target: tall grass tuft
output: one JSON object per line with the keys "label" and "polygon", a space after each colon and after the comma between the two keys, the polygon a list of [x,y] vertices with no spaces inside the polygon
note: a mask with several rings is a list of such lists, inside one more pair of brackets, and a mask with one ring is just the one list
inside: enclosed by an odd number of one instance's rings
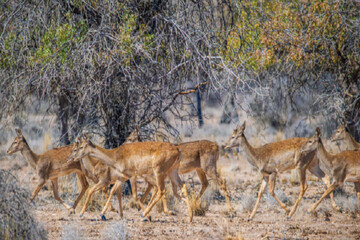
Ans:
{"label": "tall grass tuft", "polygon": [[192,191],[190,197],[190,205],[192,209],[195,216],[205,216],[207,210],[208,210],[210,203],[211,202],[207,201],[207,198],[201,197],[203,198],[197,201],[197,193],[194,191]]}
{"label": "tall grass tuft", "polygon": [[29,199],[30,197],[28,192],[24,189],[20,187],[20,184],[16,178],[10,173],[8,171],[0,170],[0,238],[5,240],[10,239],[46,239],[47,235],[45,231],[34,219],[31,213],[30,208]]}

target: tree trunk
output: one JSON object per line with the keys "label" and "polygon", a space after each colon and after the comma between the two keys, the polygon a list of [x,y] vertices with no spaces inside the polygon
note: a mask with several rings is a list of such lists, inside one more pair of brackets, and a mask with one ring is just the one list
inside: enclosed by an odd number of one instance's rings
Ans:
{"label": "tree trunk", "polygon": [[68,128],[69,112],[68,114],[69,108],[69,104],[67,99],[66,96],[62,95],[58,97],[58,105],[59,109],[58,110],[57,116],[60,122],[60,133],[61,133],[60,137],[60,141],[61,145],[68,145],[70,144]]}
{"label": "tree trunk", "polygon": [[201,95],[200,90],[199,88],[196,92],[197,106],[197,112],[199,124],[199,127],[202,127],[204,123],[203,122],[202,110],[201,101]]}

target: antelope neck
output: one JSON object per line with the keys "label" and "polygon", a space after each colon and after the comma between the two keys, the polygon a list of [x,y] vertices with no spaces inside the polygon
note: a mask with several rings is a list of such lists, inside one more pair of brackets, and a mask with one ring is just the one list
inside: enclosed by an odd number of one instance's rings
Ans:
{"label": "antelope neck", "polygon": [[325,148],[323,144],[321,139],[319,139],[319,141],[317,149],[317,156],[319,159],[319,160],[323,162],[328,169],[330,169],[332,166],[332,158],[331,154],[328,153]]}
{"label": "antelope neck", "polygon": [[360,148],[360,143],[359,143],[353,138],[354,137],[350,135],[352,134],[346,134],[347,142],[352,145],[348,147],[350,147],[352,148],[348,150],[352,150]]}
{"label": "antelope neck", "polygon": [[89,155],[89,157],[92,157],[98,159],[106,164],[111,166],[113,167],[115,166],[117,162],[111,158],[112,155],[111,150],[105,149],[100,147],[100,146],[95,145],[94,144],[95,148],[92,148],[92,150]]}
{"label": "antelope neck", "polygon": [[256,151],[255,148],[252,147],[245,136],[242,136],[242,140],[244,144],[243,143],[243,147],[246,157],[247,155],[247,161],[252,165],[258,168],[259,166],[258,162],[257,161]]}
{"label": "antelope neck", "polygon": [[25,143],[25,147],[21,150],[21,153],[26,159],[33,168],[36,169],[37,164],[39,156],[40,155],[38,155],[31,150],[27,143]]}

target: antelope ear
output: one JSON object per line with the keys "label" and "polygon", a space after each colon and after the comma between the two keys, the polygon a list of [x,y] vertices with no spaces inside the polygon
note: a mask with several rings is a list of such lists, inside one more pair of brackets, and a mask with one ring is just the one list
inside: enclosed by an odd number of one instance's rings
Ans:
{"label": "antelope ear", "polygon": [[20,129],[15,129],[15,130],[17,134],[17,136],[22,137],[22,133]]}
{"label": "antelope ear", "polygon": [[90,140],[87,141],[90,147],[95,148],[96,148],[96,147],[92,141]]}
{"label": "antelope ear", "polygon": [[316,129],[316,134],[319,138],[321,134],[321,130],[318,126]]}
{"label": "antelope ear", "polygon": [[77,136],[77,137],[74,142],[76,144],[80,143],[81,139],[82,141],[82,136],[81,135]]}
{"label": "antelope ear", "polygon": [[246,121],[244,121],[244,122],[240,128],[239,129],[239,130],[244,131],[246,128]]}
{"label": "antelope ear", "polygon": [[87,133],[83,133],[82,139],[86,141],[89,141],[90,140]]}
{"label": "antelope ear", "polygon": [[139,132],[139,128],[138,125],[135,125],[135,131]]}

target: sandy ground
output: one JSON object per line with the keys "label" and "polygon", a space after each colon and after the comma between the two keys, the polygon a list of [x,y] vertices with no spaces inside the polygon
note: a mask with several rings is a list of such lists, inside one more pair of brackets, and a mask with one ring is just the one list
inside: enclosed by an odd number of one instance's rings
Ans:
{"label": "sandy ground", "polygon": [[[244,159],[232,156],[222,157],[218,163],[220,174],[227,180],[233,206],[236,210],[236,214],[229,214],[224,198],[213,198],[217,193],[214,185],[205,192],[203,199],[211,204],[204,216],[194,216],[193,223],[188,223],[187,213],[185,204],[176,200],[171,200],[176,216],[169,216],[159,212],[159,207],[155,207],[151,213],[153,222],[142,222],[140,216],[141,212],[135,208],[131,208],[131,199],[127,196],[123,197],[124,215],[123,221],[116,212],[107,212],[107,222],[100,219],[100,206],[85,213],[82,219],[78,216],[83,200],[74,215],[70,215],[64,208],[53,199],[50,183],[46,188],[41,190],[39,195],[35,200],[33,212],[37,220],[48,232],[49,239],[104,239],[108,236],[112,239],[116,239],[114,234],[125,231],[130,239],[246,239],[360,239],[360,218],[358,213],[357,202],[352,184],[346,184],[343,188],[342,195],[336,194],[337,203],[344,205],[344,213],[337,212],[331,208],[330,200],[326,199],[319,207],[315,214],[307,215],[306,211],[321,195],[324,190],[324,185],[320,182],[308,180],[309,188],[294,217],[287,221],[285,213],[267,192],[264,196],[257,213],[252,221],[248,223],[247,218],[256,198],[260,180],[259,174],[252,169]],[[35,188],[37,180],[33,170],[19,157],[1,160],[1,168],[10,169],[12,173],[16,175],[25,188],[31,191]],[[290,205],[294,203],[299,191],[299,185],[291,183],[293,178],[289,172],[280,175],[277,181],[276,191],[281,200],[286,199]],[[198,193],[201,186],[195,173],[183,176],[191,191]],[[62,178],[60,184],[62,188],[62,198],[69,202],[69,194],[63,193],[69,190],[68,178]],[[144,191],[145,184],[139,179],[139,194]],[[98,193],[98,198],[100,202],[104,202],[102,194]],[[114,197],[112,203],[117,208],[117,201]]]}

